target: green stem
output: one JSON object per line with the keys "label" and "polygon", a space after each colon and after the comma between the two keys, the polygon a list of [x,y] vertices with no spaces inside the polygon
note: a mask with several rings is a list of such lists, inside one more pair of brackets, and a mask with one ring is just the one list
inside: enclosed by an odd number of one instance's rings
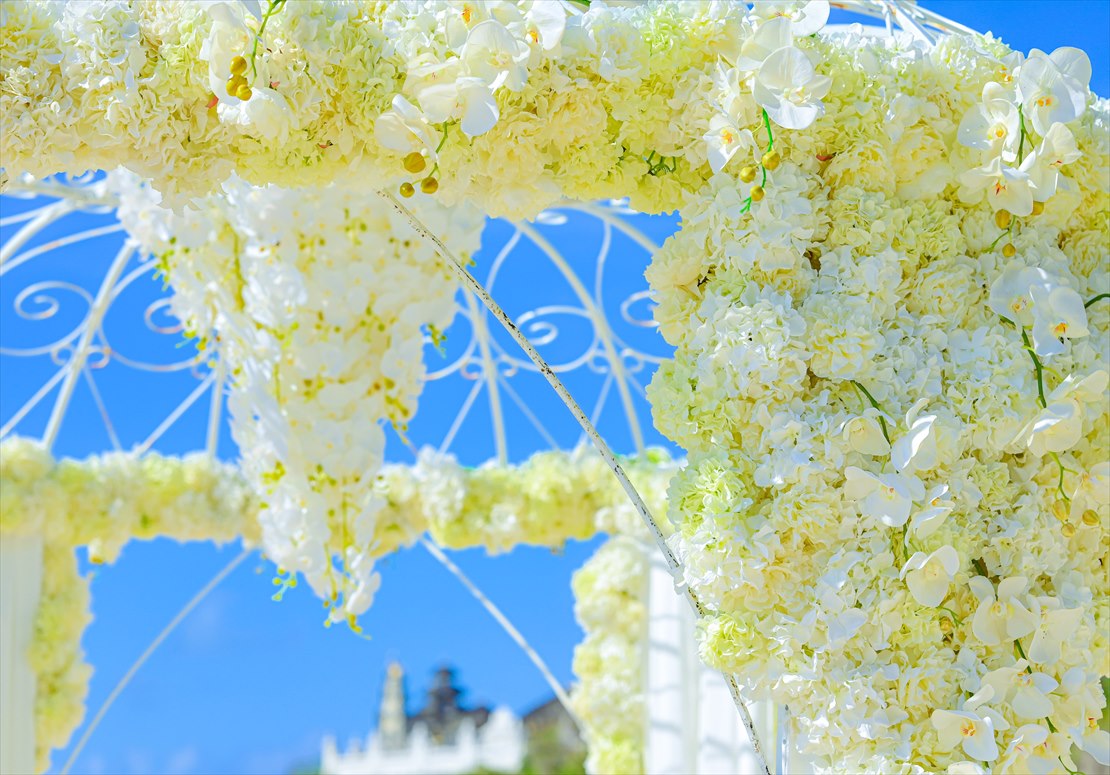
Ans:
{"label": "green stem", "polygon": [[1056,452],[1051,452],[1050,455],[1056,463],[1059,469],[1058,484],[1058,491],[1064,501],[1070,503],[1070,498],[1066,493],[1064,489],[1064,476],[1066,472],[1070,472],[1070,470],[1065,467]]}
{"label": "green stem", "polygon": [[938,606],[938,609],[947,613],[958,626],[962,626],[963,622],[962,618],[958,616],[955,612],[948,608],[943,606]]}
{"label": "green stem", "polygon": [[883,410],[879,404],[865,387],[857,381],[851,380],[852,385],[865,396],[870,405],[879,412],[879,420],[882,432],[888,444],[892,443],[891,442]]}
{"label": "green stem", "polygon": [[762,114],[765,128],[768,135],[768,141],[767,152],[773,150],[774,144],[772,129],[771,128],[769,115],[766,109],[762,109]]}
{"label": "green stem", "polygon": [[1024,328],[1021,328],[1022,339],[1026,350],[1029,354],[1034,364],[1037,382],[1038,394],[1038,398],[1042,408],[1047,408],[1047,403],[1044,390],[1043,377],[1043,367],[1032,346],[1027,333]]}
{"label": "green stem", "polygon": [[1023,108],[1020,104],[1018,107],[1019,123],[1019,129],[1020,133],[1019,138],[1019,148],[1018,159],[1019,165],[1024,161],[1024,146],[1027,132],[1024,123]]}
{"label": "green stem", "polygon": [[1088,308],[1100,300],[1110,298],[1110,293],[1102,293],[1095,296],[1089,300],[1084,304],[1084,309]]}
{"label": "green stem", "polygon": [[255,37],[252,47],[250,58],[251,69],[253,77],[257,79],[256,58],[258,48],[267,25],[270,18],[287,0],[270,0],[270,4],[262,19],[258,32]]}

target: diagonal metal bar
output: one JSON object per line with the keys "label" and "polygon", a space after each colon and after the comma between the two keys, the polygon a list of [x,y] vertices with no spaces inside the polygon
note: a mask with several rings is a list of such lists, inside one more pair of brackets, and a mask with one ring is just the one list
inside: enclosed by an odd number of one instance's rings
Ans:
{"label": "diagonal metal bar", "polygon": [[[466,288],[473,292],[498,320],[538,368],[594,444],[595,448],[611,469],[650,532],[677,583],[681,578],[681,566],[646,504],[630,480],[612,451],[562,382],[526,337],[490,295],[479,281],[467,271],[463,262],[407,208],[387,191],[378,191],[379,196],[389,203],[407,220],[418,235],[435,245],[441,256]],[[772,775],[750,712],[740,693],[735,676],[724,674],[730,693],[749,737],[761,774]],[[705,608],[687,585],[681,585],[683,595],[699,617],[706,616]]]}

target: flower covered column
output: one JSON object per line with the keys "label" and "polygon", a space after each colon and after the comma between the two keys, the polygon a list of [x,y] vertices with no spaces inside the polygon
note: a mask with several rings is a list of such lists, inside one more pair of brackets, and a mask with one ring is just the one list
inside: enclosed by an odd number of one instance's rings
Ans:
{"label": "flower covered column", "polygon": [[41,535],[7,535],[0,544],[0,737],[3,741],[0,751],[0,774],[35,772],[35,709],[36,679],[29,658],[35,619],[41,593],[43,568],[43,539]]}

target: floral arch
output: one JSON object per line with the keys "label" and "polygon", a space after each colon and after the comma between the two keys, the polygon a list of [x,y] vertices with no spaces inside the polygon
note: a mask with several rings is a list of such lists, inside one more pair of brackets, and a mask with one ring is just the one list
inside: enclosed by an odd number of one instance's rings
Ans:
{"label": "floral arch", "polygon": [[[55,376],[64,396],[96,350],[99,318],[136,250],[173,285],[172,306],[217,384],[227,384],[244,488],[211,471],[191,476],[132,458],[119,463],[121,477],[186,478],[189,497],[215,487],[213,521],[189,527],[219,537],[227,516],[278,565],[281,586],[304,579],[338,621],[357,631],[379,583],[374,560],[426,528],[442,543],[557,542],[634,512],[664,558],[694,610],[702,659],[723,672],[758,753],[747,702],[764,697],[789,708],[793,744],[831,771],[1074,771],[1073,747],[1110,762],[1099,677],[1110,674],[1107,579],[1110,461],[1108,457],[1108,104],[1089,92],[1090,60],[1076,48],[1023,55],[901,2],[858,3],[907,30],[900,37],[824,31],[830,3],[470,3],[101,3],[11,3],[0,9],[4,176],[13,189],[59,173],[114,170],[79,196],[111,196],[129,236],[76,338],[63,344],[76,357]],[[650,481],[635,482],[544,359],[466,268],[485,214],[526,220],[555,205],[620,196],[644,212],[680,211],[683,226],[654,256],[648,272],[660,334],[673,348],[646,389],[656,427],[688,454],[673,478],[659,458],[638,457]],[[468,473],[430,457],[408,473],[383,468],[387,424],[402,442],[425,381],[423,341],[440,344],[459,284],[498,318],[576,416],[632,504],[606,493],[563,525],[549,507],[550,480],[529,500],[503,468]],[[79,474],[60,475],[39,448],[8,446],[4,488],[80,484]],[[621,401],[631,401],[626,358],[587,292],[579,298]],[[109,548],[156,526],[79,520],[67,527]],[[4,533],[50,535],[57,507],[7,509]],[[500,394],[497,359],[480,331],[474,340],[491,401]],[[5,261],[19,261],[20,242],[63,208],[45,209],[4,244]],[[556,465],[580,493],[575,471],[596,482],[598,461]],[[478,527],[470,515],[498,513],[497,487],[517,500]]]}

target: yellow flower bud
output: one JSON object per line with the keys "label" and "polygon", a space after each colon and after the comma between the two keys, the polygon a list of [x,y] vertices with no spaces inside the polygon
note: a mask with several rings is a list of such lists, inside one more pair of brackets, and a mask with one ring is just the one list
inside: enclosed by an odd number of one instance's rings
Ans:
{"label": "yellow flower bud", "polygon": [[1043,202],[1033,202],[1032,216],[1038,216],[1044,212],[1045,206]]}
{"label": "yellow flower bud", "polygon": [[1099,519],[1097,514],[1094,511],[1088,510],[1082,514],[1082,521],[1085,526],[1093,527],[1099,524]]}
{"label": "yellow flower bud", "polygon": [[762,158],[762,165],[768,170],[774,170],[781,164],[781,157],[778,151],[772,150],[764,154]]}
{"label": "yellow flower bud", "polygon": [[1071,523],[1066,523],[1062,526],[1061,531],[1065,538],[1070,538],[1074,536],[1076,529]]}
{"label": "yellow flower bud", "polygon": [[739,177],[742,182],[749,183],[753,181],[756,175],[756,168],[749,166],[745,166],[740,170]]}
{"label": "yellow flower bud", "polygon": [[233,75],[243,75],[246,71],[248,67],[248,64],[245,58],[241,56],[236,56],[231,60],[230,71]]}
{"label": "yellow flower bud", "polygon": [[406,181],[400,185],[400,194],[405,198],[409,198],[413,196],[415,192],[415,188],[411,183]]}
{"label": "yellow flower bud", "polygon": [[1062,522],[1066,520],[1068,515],[1068,510],[1065,504],[1060,501],[1055,501],[1052,505],[1051,509],[1053,514],[1058,520]]}
{"label": "yellow flower bud", "polygon": [[421,191],[426,194],[434,194],[438,189],[438,182],[436,178],[432,176],[430,176],[421,181],[420,185]]}
{"label": "yellow flower bud", "polygon": [[240,75],[234,75],[226,82],[226,89],[229,95],[235,95],[240,86],[247,85],[246,79]]}
{"label": "yellow flower bud", "polygon": [[1001,229],[1007,229],[1010,225],[1012,218],[1011,214],[1006,210],[999,210],[995,212],[994,219],[997,227]]}
{"label": "yellow flower bud", "polygon": [[764,189],[760,186],[753,186],[750,192],[750,196],[753,202],[759,202],[763,200],[765,195]]}
{"label": "yellow flower bud", "polygon": [[942,618],[940,621],[940,627],[943,633],[950,633],[952,630],[952,623],[950,619],[946,618]]}
{"label": "yellow flower bud", "polygon": [[1016,253],[1016,249],[1013,244],[1008,243],[1003,246],[1002,253],[1005,257],[1009,258],[1013,257]]}
{"label": "yellow flower bud", "polygon": [[250,86],[244,83],[236,90],[235,95],[238,98],[243,101],[249,101],[253,94]]}
{"label": "yellow flower bud", "polygon": [[418,152],[414,151],[405,156],[402,164],[407,171],[414,174],[422,172],[426,168],[426,163],[423,155]]}

